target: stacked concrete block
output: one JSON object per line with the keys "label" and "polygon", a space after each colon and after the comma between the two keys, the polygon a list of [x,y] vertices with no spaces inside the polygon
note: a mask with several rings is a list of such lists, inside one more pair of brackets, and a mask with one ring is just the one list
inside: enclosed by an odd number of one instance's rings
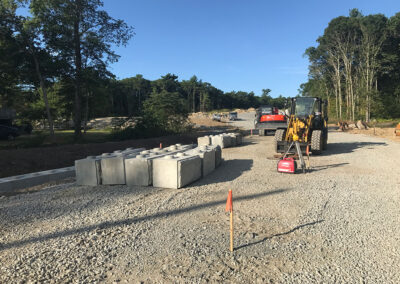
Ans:
{"label": "stacked concrete block", "polygon": [[95,186],[101,184],[101,157],[91,156],[90,156],[85,159],[75,160],[76,183],[79,185],[86,185]]}
{"label": "stacked concrete block", "polygon": [[130,186],[150,186],[153,182],[153,160],[159,158],[169,155],[173,155],[193,148],[194,145],[184,145],[176,144],[164,149],[160,149],[156,148],[152,150],[146,151],[142,151],[139,155],[133,156],[129,156],[125,158],[125,168],[126,184]]}
{"label": "stacked concrete block", "polygon": [[188,155],[184,153],[179,153],[175,155],[170,155],[159,158],[153,160],[153,186],[157,187],[170,188],[180,188],[186,185],[195,181],[201,177],[201,166],[202,168],[201,158],[197,155]]}
{"label": "stacked concrete block", "polygon": [[225,134],[221,134],[219,135],[215,135],[211,137],[211,144],[214,145],[218,145],[222,148],[220,149],[226,148],[231,146],[231,141],[232,141],[231,137]]}
{"label": "stacked concrete block", "polygon": [[197,142],[198,146],[206,146],[211,145],[212,141],[211,140],[211,136],[206,136],[202,137],[198,137],[197,139]]}
{"label": "stacked concrete block", "polygon": [[124,163],[125,157],[134,155],[138,155],[142,151],[146,149],[140,148],[135,149],[129,148],[123,151],[118,150],[111,154],[101,155],[101,168],[102,184],[109,185],[126,184],[125,173],[125,167]]}
{"label": "stacked concrete block", "polygon": [[202,164],[202,177],[206,176],[215,170],[216,163],[215,162],[215,155],[216,151],[215,148],[212,148],[208,146],[201,146],[199,147],[185,152],[185,154],[192,155],[197,155],[201,158]]}

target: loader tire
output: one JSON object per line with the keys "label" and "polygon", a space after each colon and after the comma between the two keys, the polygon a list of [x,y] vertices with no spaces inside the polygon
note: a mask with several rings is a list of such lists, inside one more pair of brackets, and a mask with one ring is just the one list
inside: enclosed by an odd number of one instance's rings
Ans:
{"label": "loader tire", "polygon": [[275,146],[275,150],[277,154],[278,152],[278,147],[277,142],[280,141],[284,141],[286,134],[286,130],[284,129],[277,129],[275,133],[274,140]]}
{"label": "loader tire", "polygon": [[283,141],[285,138],[286,130],[284,129],[277,129],[275,133],[275,137],[274,135],[275,141]]}
{"label": "loader tire", "polygon": [[323,148],[324,138],[323,134],[321,130],[315,130],[312,132],[311,141],[311,151],[313,155],[318,155],[322,153]]}
{"label": "loader tire", "polygon": [[325,134],[323,137],[323,150],[327,150],[328,138],[328,132],[326,129]]}

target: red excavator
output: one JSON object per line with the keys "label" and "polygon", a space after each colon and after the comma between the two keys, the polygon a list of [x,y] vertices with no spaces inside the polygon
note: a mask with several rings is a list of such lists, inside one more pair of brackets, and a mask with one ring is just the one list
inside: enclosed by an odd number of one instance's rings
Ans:
{"label": "red excavator", "polygon": [[261,106],[256,110],[255,129],[259,130],[259,136],[265,136],[269,134],[275,134],[277,129],[287,129],[287,120],[285,115],[279,113],[279,109],[277,107],[265,106]]}

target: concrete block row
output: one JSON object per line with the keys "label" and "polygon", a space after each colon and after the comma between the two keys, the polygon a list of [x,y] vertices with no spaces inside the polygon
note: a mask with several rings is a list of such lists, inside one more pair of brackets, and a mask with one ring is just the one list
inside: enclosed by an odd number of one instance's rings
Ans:
{"label": "concrete block row", "polygon": [[[143,148],[128,148],[122,151],[119,150],[112,153],[105,153],[99,156],[90,156],[84,159],[78,160],[75,161],[76,179],[78,185],[87,185],[94,186],[102,184],[105,185],[117,185],[121,184],[136,185],[150,185],[152,182],[152,164],[150,163],[146,170],[142,167],[137,168],[140,163],[136,163],[135,158],[139,155],[139,160],[147,156],[156,157],[174,154],[185,151],[194,147],[194,145],[186,145],[176,144],[164,149],[155,148],[151,150],[146,150]],[[138,175],[137,170],[144,172],[147,173],[143,175]]]}
{"label": "concrete block row", "polygon": [[208,136],[198,137],[198,145],[200,146],[219,145],[222,149],[224,148],[237,146],[242,144],[242,135],[239,133],[222,133],[224,134],[214,135]]}
{"label": "concrete block row", "polygon": [[[195,145],[183,145],[177,144],[163,149],[156,148],[151,150],[137,149],[131,149],[123,151],[118,151],[75,161],[76,177],[77,184],[82,185],[89,185],[93,186],[101,184],[107,185],[116,184],[126,184],[129,186],[147,186],[152,185],[156,187],[173,188],[180,188],[198,179],[211,173],[217,167],[222,163],[222,147],[219,145],[205,145],[194,148]],[[233,139],[230,135],[221,136],[223,140]]]}
{"label": "concrete block row", "polygon": [[11,192],[15,190],[31,187],[46,183],[64,179],[69,177],[73,177],[75,174],[75,167],[67,167],[63,168],[45,171],[27,174],[9,177],[0,179],[0,192]]}

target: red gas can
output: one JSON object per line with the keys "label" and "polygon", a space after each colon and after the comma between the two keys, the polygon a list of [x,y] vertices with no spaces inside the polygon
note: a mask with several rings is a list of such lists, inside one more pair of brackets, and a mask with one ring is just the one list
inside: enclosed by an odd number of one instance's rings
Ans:
{"label": "red gas can", "polygon": [[278,172],[287,173],[295,173],[297,168],[297,164],[295,160],[292,158],[282,158],[278,163],[277,168]]}

